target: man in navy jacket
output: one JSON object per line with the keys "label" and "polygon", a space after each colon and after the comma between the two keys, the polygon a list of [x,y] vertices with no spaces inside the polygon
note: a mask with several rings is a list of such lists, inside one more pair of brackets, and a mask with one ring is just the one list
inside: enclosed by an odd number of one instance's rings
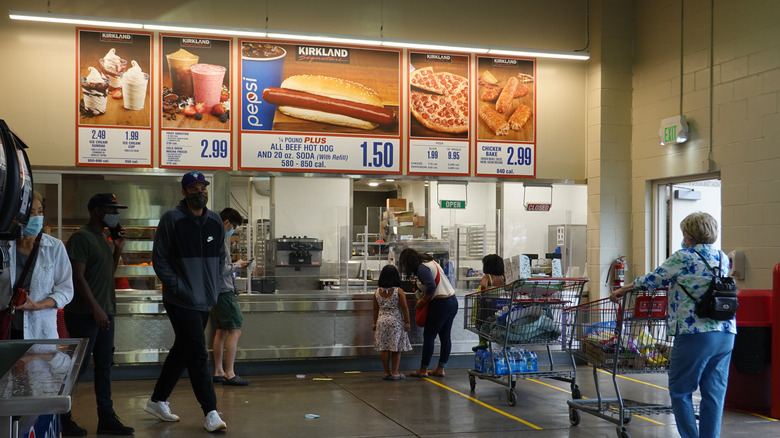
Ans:
{"label": "man in navy jacket", "polygon": [[221,271],[227,257],[224,242],[225,234],[222,220],[218,214],[206,208],[208,198],[207,181],[202,173],[195,171],[183,175],[181,182],[183,199],[177,207],[163,214],[156,230],[153,249],[153,267],[162,284],[163,303],[175,334],[175,341],[168,354],[153,392],[144,410],[164,421],[178,421],[179,417],[171,412],[167,401],[183,371],[187,370],[196,397],[206,417],[204,428],[210,432],[225,429],[226,425],[217,412],[216,397],[207,363],[208,357],[204,332],[211,308],[216,302],[220,291]]}

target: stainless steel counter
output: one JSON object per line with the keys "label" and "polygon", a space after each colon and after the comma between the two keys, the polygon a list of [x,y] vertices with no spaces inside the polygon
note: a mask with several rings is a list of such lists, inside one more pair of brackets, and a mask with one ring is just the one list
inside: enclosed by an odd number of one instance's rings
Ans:
{"label": "stainless steel counter", "polygon": [[[243,294],[238,297],[244,317],[244,322],[236,360],[260,360],[374,356],[378,354],[373,347],[373,308],[372,293],[347,293],[340,291],[314,291],[272,294]],[[173,333],[164,311],[160,294],[155,292],[117,291],[116,342],[115,363],[120,364],[149,364],[162,363],[174,339]],[[461,308],[452,329],[453,353],[471,353],[471,348],[477,341],[476,335],[463,329],[463,297],[466,291],[458,293]],[[421,354],[422,330],[413,323],[409,337],[414,349],[413,354]],[[208,346],[214,333],[210,324],[207,328]],[[413,310],[415,300],[413,294],[407,294],[409,305]]]}
{"label": "stainless steel counter", "polygon": [[87,339],[62,339],[60,340],[25,340],[0,342],[0,408],[0,438],[11,437],[13,430],[12,416],[27,416],[64,413],[71,409],[71,394],[74,388],[79,370],[82,365],[87,343]]}

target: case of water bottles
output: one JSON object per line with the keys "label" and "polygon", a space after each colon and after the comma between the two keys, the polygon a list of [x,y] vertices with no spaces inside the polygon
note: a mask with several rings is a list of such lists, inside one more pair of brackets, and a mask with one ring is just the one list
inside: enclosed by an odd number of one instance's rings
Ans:
{"label": "case of water bottles", "polygon": [[538,363],[537,354],[533,351],[517,347],[507,347],[506,349],[498,350],[492,353],[489,349],[480,349],[476,351],[475,358],[475,370],[483,374],[489,375],[500,376],[510,374],[519,373],[538,372]]}

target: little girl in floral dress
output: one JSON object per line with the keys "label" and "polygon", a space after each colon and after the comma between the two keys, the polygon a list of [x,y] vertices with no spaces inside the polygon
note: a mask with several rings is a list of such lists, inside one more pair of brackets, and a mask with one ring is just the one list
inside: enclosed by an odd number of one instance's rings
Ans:
{"label": "little girl in floral dress", "polygon": [[400,288],[401,282],[400,273],[394,265],[387,265],[382,269],[378,282],[378,288],[373,297],[373,324],[375,349],[381,352],[381,357],[384,369],[384,380],[402,380],[406,377],[399,372],[400,357],[402,351],[408,351],[412,349],[408,336],[410,328],[410,314],[404,291]]}

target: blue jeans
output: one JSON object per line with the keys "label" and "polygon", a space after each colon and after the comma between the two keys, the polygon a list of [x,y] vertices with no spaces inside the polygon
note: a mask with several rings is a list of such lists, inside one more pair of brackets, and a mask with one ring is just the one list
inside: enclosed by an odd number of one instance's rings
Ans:
{"label": "blue jeans", "polygon": [[[719,438],[731,356],[734,345],[735,334],[723,332],[706,332],[694,334],[679,335],[675,337],[668,376],[670,397],[678,431],[682,438]],[[701,393],[700,414],[698,430],[692,401],[692,395],[698,387]]]}
{"label": "blue jeans", "polygon": [[96,397],[97,409],[99,418],[113,417],[114,413],[112,399],[110,368],[113,363],[114,341],[114,331],[115,325],[114,316],[108,314],[109,322],[109,328],[105,330],[98,328],[92,314],[77,314],[65,312],[64,316],[66,327],[71,338],[89,338],[83,364],[79,372],[79,379],[87,369],[91,355],[94,363],[94,389]]}
{"label": "blue jeans", "polygon": [[423,346],[421,364],[420,369],[427,368],[430,364],[433,355],[435,338],[438,334],[441,346],[438,366],[446,367],[451,351],[452,344],[451,339],[451,330],[453,322],[458,310],[458,302],[456,296],[454,295],[448,298],[438,299],[430,301],[426,321],[423,332]]}

